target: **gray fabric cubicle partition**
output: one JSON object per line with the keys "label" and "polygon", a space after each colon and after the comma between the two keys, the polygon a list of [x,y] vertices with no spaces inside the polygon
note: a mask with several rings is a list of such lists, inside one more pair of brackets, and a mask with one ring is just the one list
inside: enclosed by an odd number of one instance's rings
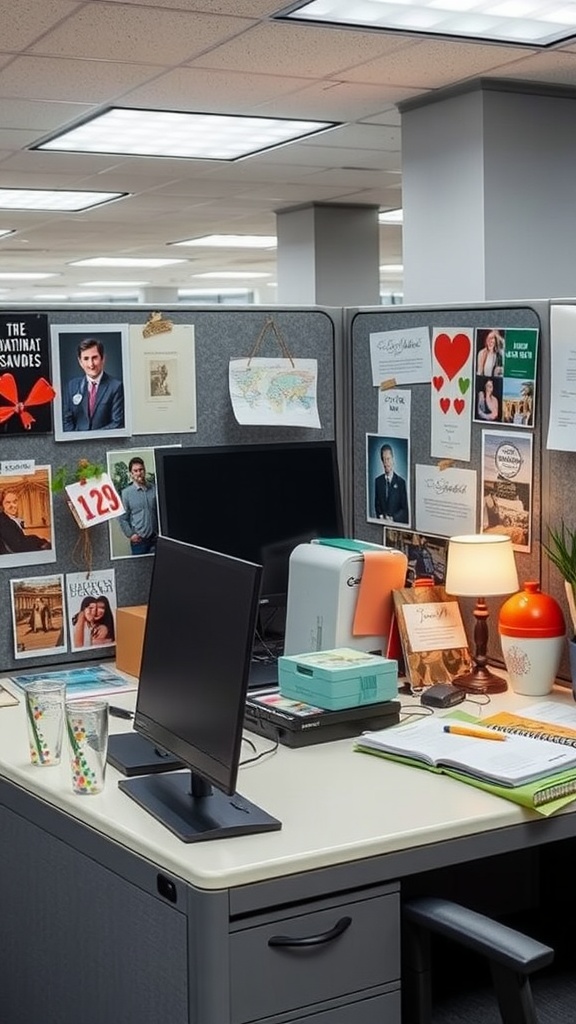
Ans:
{"label": "gray fabric cubicle partition", "polygon": [[[366,433],[377,433],[378,389],[372,383],[369,341],[371,333],[414,328],[428,328],[431,336],[433,328],[468,329],[497,327],[538,329],[540,340],[533,449],[533,496],[532,541],[530,553],[518,553],[516,557],[520,581],[541,578],[541,504],[543,379],[542,367],[549,355],[548,304],[545,300],[531,303],[493,303],[431,307],[410,306],[363,308],[346,311],[345,332],[347,351],[346,369],[350,399],[351,480],[354,537],[377,543],[382,543],[382,526],[366,520]],[[414,464],[434,465],[439,461],[430,456],[430,418],[431,384],[407,385],[412,393],[411,462],[409,482],[414,510]],[[483,425],[472,422],[471,463],[455,463],[461,468],[477,470],[478,475],[478,504],[480,500],[482,437]],[[490,600],[490,656],[501,663],[502,657],[497,634],[498,603]],[[469,640],[473,635],[472,600],[465,599],[461,602]],[[495,423],[492,429],[501,429]]]}
{"label": "gray fabric cubicle partition", "polygon": [[[341,309],[249,306],[241,307],[204,307],[180,306],[161,310],[175,324],[194,324],[195,332],[197,411],[197,432],[182,434],[157,434],[99,438],[92,441],[56,442],[53,435],[8,434],[0,428],[0,461],[31,459],[39,465],[51,465],[53,473],[61,464],[72,468],[81,457],[106,465],[106,451],[180,444],[187,446],[227,445],[298,440],[336,439],[343,459],[342,322]],[[240,426],[234,418],[228,392],[228,359],[249,355],[268,318],[272,317],[294,357],[318,359],[318,405],[321,429],[272,426]],[[53,506],[57,562],[9,569],[0,567],[1,611],[0,618],[0,671],[26,671],[40,664],[50,668],[50,658],[28,658],[15,660],[11,625],[9,580],[65,574],[82,570],[72,557],[79,532],[61,494],[55,494]],[[111,560],[107,524],[92,528],[93,569],[115,568],[118,605],[122,606],[146,603],[152,562],[149,556]],[[49,324],[145,324],[154,306],[72,308],[68,306],[26,308],[0,305],[0,315],[24,315],[47,314]],[[259,356],[275,356],[280,353],[272,331],[268,331],[259,350]],[[51,658],[57,664],[78,660],[78,655],[70,653]],[[81,656],[102,660],[103,650]]]}

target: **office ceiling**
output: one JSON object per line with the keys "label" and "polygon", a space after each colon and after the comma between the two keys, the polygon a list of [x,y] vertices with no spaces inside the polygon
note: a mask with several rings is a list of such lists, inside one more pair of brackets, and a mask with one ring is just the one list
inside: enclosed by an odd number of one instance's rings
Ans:
{"label": "office ceiling", "polygon": [[[29,284],[0,280],[0,302],[64,294],[96,297],[113,291],[90,283],[99,280],[146,281],[151,288],[257,287],[262,302],[275,301],[275,251],[173,249],[168,243],[211,233],[276,234],[275,211],[308,202],[377,204],[384,211],[402,204],[400,102],[481,76],[576,86],[576,40],[549,51],[274,21],[273,15],[287,6],[273,0],[0,0],[0,188],[56,188],[129,192],[131,197],[82,214],[0,211],[0,228],[16,232],[0,240],[0,273],[47,271],[60,276]],[[111,105],[340,121],[335,131],[235,163],[41,152],[30,148],[41,140]],[[155,271],[70,268],[70,261],[98,256],[179,257],[188,261]],[[401,227],[381,227],[381,264],[402,262]],[[267,273],[269,278],[205,279],[196,275],[226,271]],[[384,279],[384,289],[400,290],[394,275]],[[116,289],[126,295],[135,289]]]}

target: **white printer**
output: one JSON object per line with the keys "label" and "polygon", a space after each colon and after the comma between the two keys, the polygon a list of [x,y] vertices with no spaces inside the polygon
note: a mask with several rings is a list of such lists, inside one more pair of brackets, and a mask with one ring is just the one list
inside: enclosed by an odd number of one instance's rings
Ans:
{"label": "white printer", "polygon": [[[321,540],[298,545],[290,555],[284,654],[289,655],[346,647],[386,656],[393,607],[392,590],[405,586],[407,563],[406,555],[395,549],[365,542],[339,539]],[[358,601],[364,573],[366,553],[370,559],[370,593],[364,596],[363,609],[369,606],[369,614],[357,617]]]}

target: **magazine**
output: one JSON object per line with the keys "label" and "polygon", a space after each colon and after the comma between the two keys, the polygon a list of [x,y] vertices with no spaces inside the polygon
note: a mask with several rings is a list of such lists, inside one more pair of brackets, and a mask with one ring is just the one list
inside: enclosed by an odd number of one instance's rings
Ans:
{"label": "magazine", "polygon": [[21,689],[25,690],[26,686],[36,681],[43,679],[61,680],[66,683],[66,699],[71,700],[88,698],[110,694],[118,694],[137,690],[137,681],[106,667],[97,665],[69,669],[29,672],[10,676],[9,679]]}

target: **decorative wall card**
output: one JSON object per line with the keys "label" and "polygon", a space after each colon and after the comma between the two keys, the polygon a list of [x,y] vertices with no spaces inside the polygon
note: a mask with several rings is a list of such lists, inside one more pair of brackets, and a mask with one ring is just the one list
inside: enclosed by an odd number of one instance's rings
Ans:
{"label": "decorative wall card", "polygon": [[231,358],[229,365],[229,392],[235,418],[240,425],[301,426],[311,428],[321,428],[317,404],[317,387],[318,367],[317,360],[275,357]]}
{"label": "decorative wall card", "polygon": [[448,595],[442,586],[394,590],[393,594],[394,608],[404,659],[406,673],[413,689],[420,689],[427,685],[444,682],[450,684],[457,676],[471,671],[471,660],[459,605],[456,598]]}
{"label": "decorative wall card", "polygon": [[472,411],[472,332],[465,329],[438,329],[433,330],[432,353],[431,441],[431,457],[470,461],[470,438]]}
{"label": "decorative wall card", "polygon": [[0,315],[0,434],[16,434],[27,432],[38,434],[52,432],[52,404],[55,394],[51,381],[48,334],[48,317],[44,314],[12,314]]}
{"label": "decorative wall card", "polygon": [[76,482],[66,486],[65,491],[83,528],[88,528],[110,520],[119,516],[124,512],[122,501],[110,477],[106,472],[97,477],[92,477],[81,482]]}
{"label": "decorative wall card", "polygon": [[35,466],[31,472],[26,461],[22,472],[12,472],[0,475],[0,568],[51,563],[56,561],[56,556],[53,527],[53,507],[50,466]]}
{"label": "decorative wall card", "polygon": [[537,329],[499,328],[476,329],[475,348],[475,419],[480,422],[492,422],[532,428],[534,422],[537,354],[539,333]]}
{"label": "decorative wall card", "polygon": [[95,647],[110,647],[116,643],[116,596],[115,573],[112,569],[81,573],[67,574],[65,579],[69,630],[72,651],[89,650]]}
{"label": "decorative wall card", "polygon": [[195,352],[195,328],[193,324],[174,324],[157,314],[150,314],[152,318],[144,325],[131,325],[130,332],[131,391],[133,414],[133,434],[159,433],[182,433],[195,432],[197,427],[196,375]]}
{"label": "decorative wall card", "polygon": [[393,381],[398,385],[429,382],[431,376],[430,335],[427,327],[371,333],[369,339],[373,386],[379,386],[386,381]]}
{"label": "decorative wall card", "polygon": [[549,426],[546,445],[549,450],[568,451],[576,451],[576,305],[555,305],[551,307],[550,322],[550,361],[551,369]]}
{"label": "decorative wall card", "polygon": [[378,394],[378,433],[392,437],[408,438],[410,434],[411,416],[411,390],[391,388],[390,389],[380,390]]}
{"label": "decorative wall card", "polygon": [[415,491],[416,529],[425,533],[432,533],[450,537],[457,534],[468,534],[476,532],[476,511],[477,475],[475,471],[455,468],[448,468],[441,470],[434,466],[415,465]]}
{"label": "decorative wall card", "polygon": [[483,444],[482,459],[482,492],[483,498],[481,532],[510,535],[515,550],[529,552],[531,547],[532,491],[532,434],[506,431],[484,431],[482,439]]}
{"label": "decorative wall card", "polygon": [[11,592],[12,624],[14,647],[14,658],[18,659],[63,653],[67,650],[64,594],[62,574],[49,577],[45,576],[36,578],[16,579],[10,581]]}
{"label": "decorative wall card", "polygon": [[54,405],[55,441],[74,441],[115,436],[131,436],[131,401],[128,340],[128,326],[123,324],[101,324],[51,325],[52,358],[57,395]]}

